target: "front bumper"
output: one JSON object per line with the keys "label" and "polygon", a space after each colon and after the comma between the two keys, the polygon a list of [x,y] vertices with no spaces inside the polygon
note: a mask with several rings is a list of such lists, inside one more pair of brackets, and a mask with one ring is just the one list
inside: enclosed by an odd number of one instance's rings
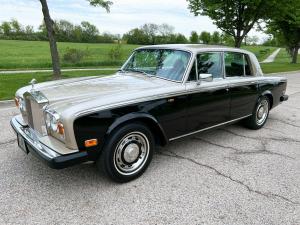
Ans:
{"label": "front bumper", "polygon": [[26,150],[32,153],[40,159],[50,167],[54,169],[60,169],[68,167],[88,161],[88,156],[87,152],[82,152],[74,153],[66,155],[62,155],[58,153],[53,149],[50,148],[39,141],[38,136],[32,129],[27,126],[21,125],[15,117],[10,122],[12,127],[16,134],[22,136],[25,142]]}

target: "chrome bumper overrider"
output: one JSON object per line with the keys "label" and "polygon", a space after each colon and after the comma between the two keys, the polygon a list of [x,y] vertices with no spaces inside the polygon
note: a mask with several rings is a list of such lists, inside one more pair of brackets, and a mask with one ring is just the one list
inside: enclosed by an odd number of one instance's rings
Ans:
{"label": "chrome bumper overrider", "polygon": [[54,150],[43,144],[39,140],[39,134],[29,127],[23,125],[19,123],[15,116],[10,122],[13,129],[16,133],[24,138],[26,147],[28,151],[32,153],[45,162],[52,168],[59,169],[67,167],[87,161],[88,161],[88,157],[86,152],[73,153],[68,155],[62,155],[58,153]]}

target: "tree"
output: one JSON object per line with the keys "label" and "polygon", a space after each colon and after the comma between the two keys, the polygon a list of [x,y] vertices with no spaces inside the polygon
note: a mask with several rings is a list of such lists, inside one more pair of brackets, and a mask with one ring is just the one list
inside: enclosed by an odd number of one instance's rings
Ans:
{"label": "tree", "polygon": [[[53,79],[59,79],[61,75],[60,64],[58,51],[55,37],[54,24],[53,20],[51,18],[48,7],[47,0],[40,0],[41,5],[44,18],[45,25],[47,30],[47,34],[49,42],[53,69]],[[86,0],[93,6],[99,6],[103,8],[104,8],[108,13],[112,4],[112,2],[111,1],[101,0]]]}
{"label": "tree", "polygon": [[144,31],[138,28],[136,28],[123,35],[123,40],[126,40],[128,44],[135,44],[146,45],[150,43],[150,39],[149,38],[145,33]]}
{"label": "tree", "polygon": [[178,44],[184,44],[188,42],[187,38],[182,34],[178,33],[179,34],[175,34],[174,38],[175,36],[175,43]]}
{"label": "tree", "polygon": [[224,32],[221,36],[221,43],[226,45],[229,46],[234,46],[235,42],[234,38],[230,35],[225,33]]}
{"label": "tree", "polygon": [[18,35],[23,32],[22,26],[16,19],[12,19],[10,23],[11,25],[12,31],[17,35]]}
{"label": "tree", "polygon": [[146,35],[147,36],[150,38],[150,44],[153,44],[153,46],[156,42],[156,36],[158,35],[159,31],[159,26],[155,24],[151,24],[151,23],[149,24],[144,24],[141,28],[141,29]]}
{"label": "tree", "polygon": [[211,40],[211,34],[208,32],[205,31],[201,32],[201,33],[199,37],[199,38],[202,42],[204,44],[209,44]]}
{"label": "tree", "polygon": [[271,13],[274,8],[285,7],[286,1],[266,0],[213,0],[215,1],[207,0],[187,0],[189,4],[188,9],[196,16],[200,15],[209,16],[213,21],[216,26],[221,30],[227,34],[232,36],[235,41],[235,47],[240,47],[244,38],[259,20],[267,17]]}
{"label": "tree", "polygon": [[164,23],[165,24],[162,24],[158,26],[158,30],[161,36],[163,37],[167,37],[174,33],[174,27],[168,24]]}
{"label": "tree", "polygon": [[214,44],[220,44],[221,40],[221,36],[219,32],[217,31],[216,31],[212,34],[211,38],[211,42]]}
{"label": "tree", "polygon": [[42,10],[43,12],[45,25],[47,30],[47,34],[49,41],[51,56],[52,60],[53,72],[53,79],[59,79],[61,75],[60,64],[59,60],[59,56],[56,42],[54,28],[54,23],[50,16],[48,5],[46,0],[40,0],[42,6]]}
{"label": "tree", "polygon": [[199,37],[196,31],[192,31],[191,34],[190,38],[190,42],[196,44],[199,42]]}
{"label": "tree", "polygon": [[245,45],[249,44],[250,45],[257,45],[259,41],[259,38],[258,37],[254,35],[255,36],[247,36],[244,38],[245,42]]}
{"label": "tree", "polygon": [[171,26],[167,24],[163,24],[159,25],[155,24],[145,24],[139,28],[136,28],[131,30],[125,34],[123,35],[122,39],[128,43],[129,44],[151,45],[156,44],[168,44],[183,43],[187,43],[188,41],[184,35],[180,34],[175,34],[174,31],[174,27]]}
{"label": "tree", "polygon": [[72,39],[73,34],[74,26],[73,24],[66,20],[59,20],[54,22],[54,28],[56,36],[56,40],[61,41],[71,41]]}
{"label": "tree", "polygon": [[83,41],[89,42],[93,42],[93,39],[95,43],[97,37],[99,33],[99,31],[96,26],[86,21],[84,21],[81,23],[82,31]]}
{"label": "tree", "polygon": [[300,0],[295,0],[289,9],[283,13],[279,14],[271,19],[268,23],[269,27],[269,31],[274,34],[277,38],[277,39],[282,41],[286,45],[287,49],[290,54],[292,58],[292,63],[297,63],[300,46]]}
{"label": "tree", "polygon": [[34,34],[34,30],[33,26],[29,25],[28,24],[25,28],[24,32],[26,33],[24,34],[30,35]]}
{"label": "tree", "polygon": [[2,32],[5,36],[9,36],[10,35],[12,30],[11,25],[9,22],[3,22],[0,27],[0,28]]}

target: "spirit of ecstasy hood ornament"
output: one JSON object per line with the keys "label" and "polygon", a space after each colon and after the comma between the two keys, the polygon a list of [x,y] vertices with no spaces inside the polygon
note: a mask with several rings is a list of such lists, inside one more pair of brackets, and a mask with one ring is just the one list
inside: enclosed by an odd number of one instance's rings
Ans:
{"label": "spirit of ecstasy hood ornament", "polygon": [[31,91],[34,91],[34,87],[37,82],[37,80],[35,79],[33,79],[28,83],[31,84],[32,88]]}

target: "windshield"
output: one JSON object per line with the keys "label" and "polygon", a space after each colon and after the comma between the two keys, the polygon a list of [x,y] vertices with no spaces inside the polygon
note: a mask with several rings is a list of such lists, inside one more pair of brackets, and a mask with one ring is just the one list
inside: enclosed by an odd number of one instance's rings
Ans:
{"label": "windshield", "polygon": [[188,65],[191,55],[190,53],[183,51],[178,50],[162,49],[142,49],[134,52],[128,62],[123,67],[123,71],[130,71],[143,73],[146,75],[155,76],[166,79],[177,81],[181,81],[184,74]]}

